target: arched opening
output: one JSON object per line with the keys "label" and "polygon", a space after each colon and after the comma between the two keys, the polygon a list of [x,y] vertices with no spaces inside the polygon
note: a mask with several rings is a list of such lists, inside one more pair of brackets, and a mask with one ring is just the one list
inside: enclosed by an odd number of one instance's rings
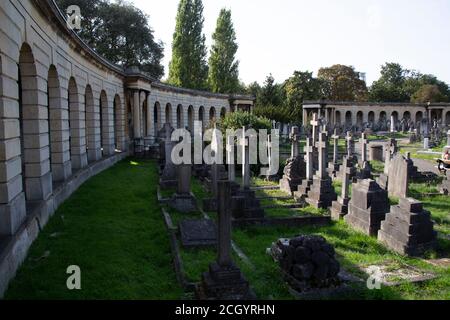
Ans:
{"label": "arched opening", "polygon": [[372,111],[371,110],[368,114],[368,122],[372,124],[375,122],[375,113]]}
{"label": "arched opening", "polygon": [[406,119],[404,120],[409,121],[411,119],[411,115],[409,111],[405,111],[403,114],[403,119]]}
{"label": "arched opening", "polygon": [[148,136],[151,133],[147,132],[147,115],[148,111],[147,110],[147,99],[149,98],[145,98],[143,102],[141,108],[142,112],[141,113],[142,117],[141,121],[142,125],[142,132],[144,137]]}
{"label": "arched opening", "polygon": [[172,108],[170,103],[168,103],[166,104],[165,113],[165,122],[169,124],[172,124]]}
{"label": "arched opening", "polygon": [[114,98],[113,120],[114,126],[114,149],[117,151],[122,151],[124,148],[122,141],[122,128],[121,117],[118,115],[121,115],[121,101],[120,97],[117,93]]}
{"label": "arched opening", "polygon": [[214,121],[216,117],[216,111],[214,107],[211,107],[209,113],[209,119],[210,121]]}
{"label": "arched opening", "polygon": [[[52,192],[52,180],[50,170],[49,148],[48,140],[41,137],[49,134],[48,127],[48,119],[39,118],[44,107],[48,114],[48,106],[43,106],[39,99],[40,93],[40,89],[44,83],[38,83],[46,80],[38,77],[35,59],[31,47],[27,44],[23,44],[20,51],[18,70],[19,77],[18,81],[19,111],[20,155],[21,160],[22,184],[22,190],[24,191],[26,200],[31,201],[35,201],[47,199],[48,195]],[[42,169],[36,172],[37,167]]]}
{"label": "arched opening", "polygon": [[224,106],[221,110],[220,114],[220,118],[223,119],[225,117],[226,113],[226,109]]}
{"label": "arched opening", "polygon": [[341,115],[340,111],[336,111],[335,116],[335,122],[338,126],[339,125],[341,124]]}
{"label": "arched opening", "polygon": [[204,128],[204,120],[205,122],[204,116],[205,110],[204,112],[204,107],[202,106],[200,106],[198,113],[199,111],[199,116],[198,118],[200,122],[201,120],[202,124],[202,131]]}
{"label": "arched opening", "polygon": [[188,108],[188,127],[191,132],[192,133],[193,133],[194,125],[194,109],[192,105],[191,104]]}
{"label": "arched opening", "polygon": [[133,120],[132,107],[129,99],[129,101],[127,104],[127,119],[126,124],[128,135],[129,141],[135,140],[134,139]]}
{"label": "arched opening", "polygon": [[154,121],[156,130],[154,133],[154,136],[156,136],[156,131],[160,129],[161,129],[162,126],[161,121],[161,111],[160,104],[159,102],[155,102],[154,109]]}
{"label": "arched opening", "polygon": [[380,120],[385,121],[386,119],[386,112],[385,111],[381,111],[380,114]]}
{"label": "arched opening", "polygon": [[94,98],[91,86],[87,84],[85,91],[85,97],[86,119],[86,142],[88,158],[88,162],[94,162],[100,158],[100,147],[98,141],[96,132],[96,128],[100,127],[98,116],[98,109],[95,108]]}
{"label": "arched opening", "polygon": [[70,154],[72,166],[73,169],[80,169],[86,166],[87,162],[85,136],[85,116],[86,116],[81,104],[81,98],[77,84],[74,77],[69,78],[68,97],[69,114],[70,132]]}
{"label": "arched opening", "polygon": [[351,127],[352,125],[352,115],[351,111],[347,111],[345,115],[345,123],[347,127]]}
{"label": "arched opening", "polygon": [[180,103],[177,107],[177,119],[176,117],[177,123],[176,121],[177,128],[183,128],[184,126],[184,121],[183,108],[181,104]]}
{"label": "arched opening", "polygon": [[61,172],[61,160],[64,149],[64,144],[61,138],[62,134],[61,130],[62,126],[61,91],[58,74],[55,66],[51,65],[48,72],[47,91],[48,103],[49,113],[48,111],[49,131],[50,163],[50,167],[52,174],[52,181],[60,181],[65,179],[65,176]]}
{"label": "arched opening", "polygon": [[419,122],[421,122],[423,118],[423,114],[422,111],[418,111],[416,114],[416,123]]}
{"label": "arched opening", "polygon": [[445,119],[445,125],[450,125],[450,111],[447,111]]}
{"label": "arched opening", "polygon": [[358,111],[357,114],[357,125],[360,129],[362,127],[363,123],[363,113],[362,111]]}
{"label": "arched opening", "polygon": [[398,119],[398,113],[397,111],[393,111],[391,114],[391,118],[393,118],[395,124],[397,123]]}

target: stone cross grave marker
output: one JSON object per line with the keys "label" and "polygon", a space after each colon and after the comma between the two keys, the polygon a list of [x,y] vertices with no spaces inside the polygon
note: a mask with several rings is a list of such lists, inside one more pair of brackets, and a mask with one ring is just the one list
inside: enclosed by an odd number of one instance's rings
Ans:
{"label": "stone cross grave marker", "polygon": [[348,157],[344,156],[343,160],[342,169],[342,187],[341,194],[338,198],[338,200],[333,202],[331,210],[331,216],[333,220],[338,220],[344,216],[348,213],[348,204],[350,200],[349,197],[349,188],[351,173],[352,166],[353,166],[351,161],[349,161]]}
{"label": "stone cross grave marker", "polygon": [[352,135],[350,131],[347,131],[346,136],[346,141],[347,157],[349,157],[349,158],[354,156],[354,143]]}
{"label": "stone cross grave marker", "polygon": [[319,140],[316,144],[319,154],[319,161],[318,176],[320,179],[324,179],[326,175],[326,160],[327,144],[326,142],[327,138],[325,133],[321,132],[319,135]]}
{"label": "stone cross grave marker", "polygon": [[360,141],[361,147],[361,163],[363,163],[367,161],[367,141],[366,134],[362,132]]}
{"label": "stone cross grave marker", "polygon": [[316,142],[317,134],[318,136],[318,131],[319,121],[317,113],[314,113],[313,116],[312,121],[311,119],[310,123],[312,127],[312,140],[313,138],[312,145],[314,146]]}
{"label": "stone cross grave marker", "polygon": [[331,138],[333,139],[333,162],[335,165],[338,161],[338,147],[339,135],[337,133],[337,129],[334,129],[334,133]]}
{"label": "stone cross grave marker", "polygon": [[391,118],[390,131],[392,133],[396,132],[395,125],[395,119],[393,115],[391,115]]}
{"label": "stone cross grave marker", "polygon": [[306,164],[306,180],[310,181],[313,177],[313,139],[309,136],[306,140],[306,144],[304,148]]}

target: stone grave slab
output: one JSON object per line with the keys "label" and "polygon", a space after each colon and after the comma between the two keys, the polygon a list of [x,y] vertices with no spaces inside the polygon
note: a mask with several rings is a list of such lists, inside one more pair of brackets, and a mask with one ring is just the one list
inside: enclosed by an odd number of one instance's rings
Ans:
{"label": "stone grave slab", "polygon": [[198,220],[185,220],[181,221],[179,225],[182,246],[186,247],[196,247],[215,246],[217,243],[217,228],[213,220],[209,219],[200,219]]}

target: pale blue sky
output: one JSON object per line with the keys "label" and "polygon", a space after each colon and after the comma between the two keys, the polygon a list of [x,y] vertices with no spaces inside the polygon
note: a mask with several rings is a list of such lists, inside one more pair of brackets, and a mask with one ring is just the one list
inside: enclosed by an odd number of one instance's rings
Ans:
{"label": "pale blue sky", "polygon": [[[379,77],[380,65],[387,61],[398,62],[407,68],[419,70],[424,73],[431,73],[450,84],[450,0],[277,0],[203,0],[205,22],[204,29],[209,47],[219,11],[223,6],[231,9],[239,46],[237,57],[240,61],[240,78],[246,83],[256,80],[262,84],[267,74],[272,73],[277,82],[281,82],[290,76],[294,70],[308,70],[316,73],[320,67],[341,64],[353,65],[357,71],[366,72],[368,85]],[[165,44],[165,55],[164,62],[167,77],[168,72],[168,64],[171,58],[171,45],[177,7],[179,0],[133,0],[134,4],[148,14],[157,39],[161,39]]]}

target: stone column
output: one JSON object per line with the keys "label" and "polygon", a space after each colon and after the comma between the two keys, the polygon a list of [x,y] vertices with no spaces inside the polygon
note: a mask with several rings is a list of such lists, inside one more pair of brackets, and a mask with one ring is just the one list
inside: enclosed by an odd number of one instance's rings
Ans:
{"label": "stone column", "polygon": [[326,158],[325,154],[327,151],[326,139],[327,139],[325,134],[326,133],[322,132],[319,135],[319,140],[317,143],[317,147],[319,154],[319,158],[318,177],[323,180],[326,176]]}
{"label": "stone column", "polygon": [[312,180],[313,176],[313,152],[312,137],[311,139],[310,137],[306,139],[306,145],[304,148],[305,155],[306,161],[306,180]]}
{"label": "stone column", "polygon": [[147,136],[151,136],[152,134],[152,129],[154,126],[153,119],[154,119],[153,115],[154,111],[154,109],[151,105],[150,99],[150,95],[147,91],[146,100],[147,115],[146,124],[146,130]]}
{"label": "stone column", "polygon": [[390,131],[391,133],[396,132],[395,125],[395,119],[393,115],[391,115],[391,122]]}
{"label": "stone column", "polygon": [[109,99],[107,98],[105,102],[107,105],[101,106],[102,118],[102,137],[103,155],[108,156],[113,155],[115,151],[114,144],[114,130],[113,111],[114,105],[113,99]]}
{"label": "stone column", "polygon": [[232,265],[231,252],[231,191],[230,182],[226,181],[220,181],[218,184],[218,256],[217,261],[219,265],[223,267]]}
{"label": "stone column", "polygon": [[346,141],[347,157],[349,158],[354,156],[354,144],[352,135],[350,131],[347,131],[346,136]]}
{"label": "stone column", "polygon": [[73,169],[81,169],[87,165],[86,140],[86,134],[85,109],[84,98],[82,94],[81,95],[77,89],[76,91],[69,93],[70,97],[69,98],[70,103],[69,107],[70,125],[71,158],[72,166]]}
{"label": "stone column", "polygon": [[133,127],[134,137],[135,139],[141,137],[140,120],[140,98],[139,91],[134,89],[133,94]]}
{"label": "stone column", "polygon": [[447,135],[447,146],[450,146],[450,130],[448,130]]}

